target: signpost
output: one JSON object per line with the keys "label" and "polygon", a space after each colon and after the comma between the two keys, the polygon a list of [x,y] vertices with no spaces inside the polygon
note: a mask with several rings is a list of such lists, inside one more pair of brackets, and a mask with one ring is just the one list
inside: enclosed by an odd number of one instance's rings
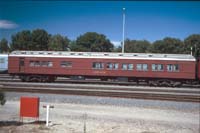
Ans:
{"label": "signpost", "polygon": [[45,108],[46,108],[46,125],[48,128],[49,124],[49,110],[50,108],[54,108],[54,106],[46,105],[42,107]]}

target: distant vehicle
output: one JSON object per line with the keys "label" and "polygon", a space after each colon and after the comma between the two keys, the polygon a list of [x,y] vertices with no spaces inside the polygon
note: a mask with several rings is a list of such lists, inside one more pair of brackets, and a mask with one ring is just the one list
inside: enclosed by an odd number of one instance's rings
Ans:
{"label": "distant vehicle", "polygon": [[22,81],[52,82],[58,77],[66,77],[78,79],[93,78],[97,78],[103,80],[115,80],[119,81],[140,82],[145,82],[150,85],[159,86],[176,86],[180,85],[184,83],[199,83],[200,75],[200,61],[197,61],[193,56],[184,54],[156,54],[134,53],[114,53],[80,52],[64,52],[42,51],[14,51],[9,55],[8,72],[12,75],[18,75]]}
{"label": "distant vehicle", "polygon": [[8,54],[0,54],[0,73],[7,73],[8,71]]}

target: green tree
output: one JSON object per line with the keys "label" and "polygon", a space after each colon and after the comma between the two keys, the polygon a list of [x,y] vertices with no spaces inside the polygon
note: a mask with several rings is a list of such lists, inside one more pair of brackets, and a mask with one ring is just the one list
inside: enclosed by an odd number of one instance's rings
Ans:
{"label": "green tree", "polygon": [[188,36],[184,41],[184,53],[190,54],[191,50],[192,47],[192,52],[195,57],[200,57],[200,34],[195,34]]}
{"label": "green tree", "polygon": [[150,42],[149,42],[146,40],[132,40],[126,39],[125,42],[125,52],[132,53],[144,53],[148,52],[148,50],[150,46]]}
{"label": "green tree", "polygon": [[115,46],[112,52],[121,52],[122,51],[122,47],[121,46],[117,46],[116,48]]}
{"label": "green tree", "polygon": [[2,53],[6,52],[7,53],[9,51],[8,42],[4,37],[0,42],[0,53]]}
{"label": "green tree", "polygon": [[80,51],[82,50],[77,50],[78,48],[77,44],[76,46],[76,42],[77,41],[73,40],[71,42],[70,40],[69,47],[71,51]]}
{"label": "green tree", "polygon": [[154,42],[151,46],[150,50],[149,51],[153,53],[163,53],[178,54],[183,53],[183,48],[184,46],[182,41],[178,39],[174,38],[167,37],[162,40],[158,40]]}
{"label": "green tree", "polygon": [[5,96],[3,92],[0,92],[0,105],[4,105],[6,101]]}
{"label": "green tree", "polygon": [[12,35],[12,41],[10,47],[11,45],[11,50],[31,50],[32,48],[32,44],[31,31],[27,30],[22,30],[24,31],[19,32],[16,34]]}
{"label": "green tree", "polygon": [[107,39],[105,35],[96,33],[97,32],[88,32],[83,35],[79,36],[76,41],[76,45],[78,45],[74,47],[77,48],[74,50],[79,51],[83,51],[100,52],[110,52],[112,51],[114,46],[113,45],[110,41],[110,40]]}
{"label": "green tree", "polygon": [[53,36],[51,36],[48,44],[48,48],[49,50],[62,51],[67,51],[69,47],[70,40],[66,37],[64,37],[59,34]]}
{"label": "green tree", "polygon": [[37,30],[33,30],[32,33],[32,43],[31,47],[32,45],[31,49],[34,50],[48,50],[48,45],[50,37],[50,36],[45,30],[41,29],[35,29]]}

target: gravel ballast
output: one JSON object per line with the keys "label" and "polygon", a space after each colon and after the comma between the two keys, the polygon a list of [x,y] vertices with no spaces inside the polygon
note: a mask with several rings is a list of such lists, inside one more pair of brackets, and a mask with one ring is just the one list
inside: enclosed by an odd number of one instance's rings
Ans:
{"label": "gravel ballast", "polygon": [[[18,93],[10,92],[6,93],[5,92],[7,101],[5,105],[0,107],[0,132],[47,132],[58,133],[62,132],[73,133],[84,133],[84,122],[85,124],[85,131],[88,133],[199,133],[200,107],[200,103],[179,102],[161,101],[149,100],[129,99],[117,98],[95,97],[80,96],[66,95],[44,94],[32,93]],[[19,101],[21,96],[35,96],[40,97],[40,124],[31,123],[34,119],[27,118],[23,120],[26,123],[19,123],[19,107],[20,103]],[[46,110],[42,106],[47,104],[54,105],[54,108],[50,110],[50,120],[51,122],[48,128],[45,125]]]}

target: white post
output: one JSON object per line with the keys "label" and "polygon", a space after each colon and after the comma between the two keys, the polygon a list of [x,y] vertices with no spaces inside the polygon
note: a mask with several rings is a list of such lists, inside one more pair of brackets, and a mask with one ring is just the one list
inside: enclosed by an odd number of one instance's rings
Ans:
{"label": "white post", "polygon": [[125,8],[123,8],[123,36],[122,49],[122,53],[124,53],[124,42],[125,34],[124,36],[125,28]]}
{"label": "white post", "polygon": [[47,109],[46,114],[46,125],[48,128],[49,122],[49,105],[47,105],[46,108]]}
{"label": "white post", "polygon": [[193,48],[191,46],[191,56],[193,53],[192,52]]}

